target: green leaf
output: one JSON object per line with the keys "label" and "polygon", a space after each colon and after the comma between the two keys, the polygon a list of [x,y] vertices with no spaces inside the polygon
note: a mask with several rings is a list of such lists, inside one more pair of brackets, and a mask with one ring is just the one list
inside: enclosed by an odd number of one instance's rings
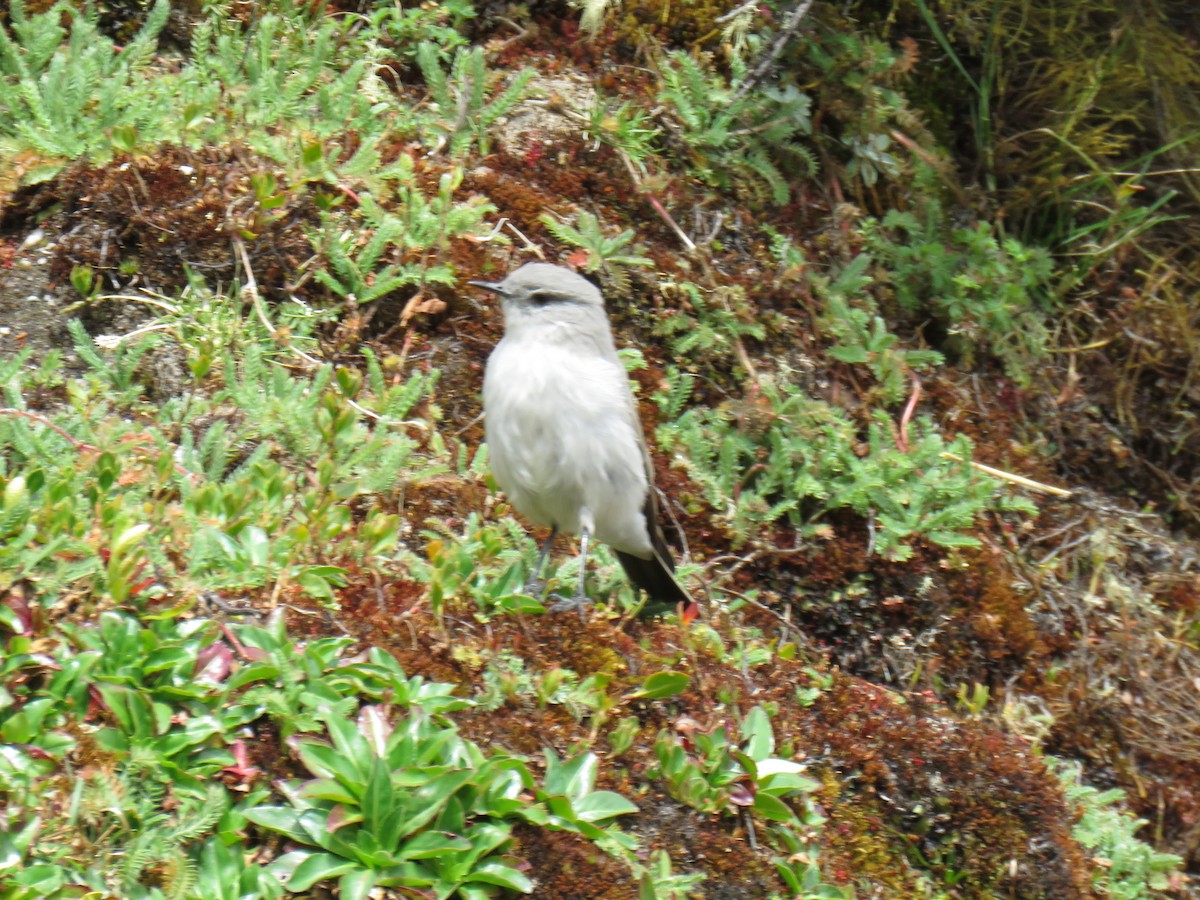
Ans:
{"label": "green leaf", "polygon": [[363,759],[352,759],[344,749],[336,749],[325,744],[309,741],[300,741],[296,747],[296,751],[302,762],[314,775],[337,780],[360,797],[367,777],[364,771],[370,765],[370,757]]}
{"label": "green leaf", "polygon": [[640,689],[632,693],[630,697],[650,699],[661,699],[681,694],[690,684],[690,676],[684,673],[669,671],[662,671],[654,674],[645,679]]}
{"label": "green leaf", "polygon": [[141,542],[151,527],[149,523],[140,523],[124,530],[113,543],[111,550],[113,557],[126,553]]}
{"label": "green leaf", "polygon": [[774,737],[770,719],[765,710],[757,705],[748,712],[741,725],[741,731],[744,747],[744,752],[756,762],[768,759],[774,751]]}
{"label": "green leaf", "polygon": [[19,893],[15,895],[23,899],[28,898],[57,897],[62,896],[59,892],[66,882],[69,873],[63,866],[54,864],[36,864],[25,867],[13,875],[14,886],[18,885],[30,889],[34,893]]}
{"label": "green leaf", "polygon": [[343,754],[346,758],[347,766],[341,768],[351,769],[357,773],[357,779],[364,782],[369,772],[373,757],[370,744],[354,722],[347,717],[339,714],[330,713],[325,716],[325,722],[337,752]]}
{"label": "green leaf", "polygon": [[358,871],[353,871],[343,876],[339,882],[339,894],[340,900],[367,900],[372,890],[378,882],[378,874],[370,869]]}
{"label": "green leaf", "polygon": [[776,821],[789,822],[795,818],[795,814],[789,806],[773,795],[760,790],[755,796],[752,810],[762,817]]}
{"label": "green leaf", "polygon": [[326,852],[314,851],[307,855],[292,871],[286,885],[290,893],[306,890],[319,882],[353,872],[361,868],[358,863]]}
{"label": "green leaf", "polygon": [[297,796],[307,799],[315,799],[328,800],[336,803],[349,805],[357,807],[362,799],[360,795],[349,790],[340,781],[330,778],[316,778],[302,784],[297,792]]}
{"label": "green leaf", "polygon": [[865,364],[869,361],[870,357],[869,353],[866,347],[862,345],[854,345],[850,346],[842,345],[838,345],[829,348],[827,352],[835,359],[841,362],[849,364]]}
{"label": "green leaf", "polygon": [[443,853],[467,851],[473,846],[471,841],[448,832],[438,831],[426,831],[405,842],[398,853],[402,859],[434,858]]}
{"label": "green leaf", "polygon": [[192,103],[185,106],[182,115],[182,125],[185,130],[190,130],[195,128],[201,124],[205,117],[205,109],[199,104]]}
{"label": "green leaf", "polygon": [[396,829],[398,834],[407,835],[417,831],[437,815],[453,795],[476,774],[471,770],[457,770],[446,773],[431,780],[409,796],[404,808],[405,818],[399,822]]}
{"label": "green leaf", "polygon": [[465,880],[469,882],[478,882],[495,885],[524,893],[532,893],[533,885],[530,879],[512,867],[496,861],[488,861],[479,865]]}
{"label": "green leaf", "polygon": [[302,827],[300,823],[300,815],[297,810],[287,807],[256,807],[245,812],[246,818],[252,822],[267,828],[281,833],[300,843],[311,844],[312,840],[309,831]]}
{"label": "green leaf", "polygon": [[[370,774],[364,789],[361,802],[365,827],[385,840],[389,837],[381,830],[389,824],[388,820],[398,806],[387,764],[381,758],[373,757]],[[399,846],[398,841],[389,843],[394,850]]]}
{"label": "green leaf", "polygon": [[546,606],[538,600],[523,593],[500,595],[493,601],[498,609],[508,613],[524,615],[534,615],[546,612]]}
{"label": "green leaf", "polygon": [[564,796],[572,800],[582,799],[591,790],[595,780],[599,759],[596,754],[589,752],[582,753],[566,761],[560,761],[552,751],[548,749],[545,751],[546,763],[546,772],[543,785],[547,794]]}
{"label": "green leaf", "polygon": [[638,807],[620,794],[606,790],[592,791],[585,797],[574,804],[574,809],[579,818],[591,822],[598,822],[607,820],[620,815],[632,814],[638,812]]}

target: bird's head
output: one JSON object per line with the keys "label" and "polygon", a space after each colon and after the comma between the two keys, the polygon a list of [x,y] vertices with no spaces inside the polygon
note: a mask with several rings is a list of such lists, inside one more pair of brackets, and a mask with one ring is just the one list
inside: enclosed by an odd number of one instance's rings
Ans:
{"label": "bird's head", "polygon": [[506,310],[530,311],[556,308],[562,311],[587,307],[603,309],[604,301],[599,289],[585,278],[574,271],[565,267],[546,263],[529,263],[508,274],[501,282],[472,281],[468,283],[497,294]]}

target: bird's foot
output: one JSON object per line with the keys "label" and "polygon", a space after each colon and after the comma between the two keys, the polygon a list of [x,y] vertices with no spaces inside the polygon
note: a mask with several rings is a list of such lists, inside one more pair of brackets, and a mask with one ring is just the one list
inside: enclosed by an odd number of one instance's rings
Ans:
{"label": "bird's foot", "polygon": [[558,613],[574,611],[578,611],[582,617],[585,617],[587,610],[590,605],[590,602],[585,595],[577,595],[573,597],[565,597],[553,593],[550,597],[556,601],[547,609],[551,613]]}
{"label": "bird's foot", "polygon": [[540,598],[543,594],[547,586],[546,582],[533,578],[524,585],[523,590],[526,595],[535,598]]}

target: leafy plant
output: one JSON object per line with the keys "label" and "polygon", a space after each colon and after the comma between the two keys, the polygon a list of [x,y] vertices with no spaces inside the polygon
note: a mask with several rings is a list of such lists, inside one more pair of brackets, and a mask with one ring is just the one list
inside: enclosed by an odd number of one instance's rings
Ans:
{"label": "leafy plant", "polygon": [[640,106],[631,102],[626,102],[613,106],[599,94],[588,113],[588,137],[619,150],[636,166],[644,171],[646,159],[658,150],[658,140],[662,130],[653,123],[650,113]]}
{"label": "leafy plant", "polygon": [[760,310],[754,309],[743,288],[737,285],[722,285],[706,290],[691,282],[668,281],[660,284],[660,289],[679,311],[655,324],[655,333],[669,338],[671,350],[676,354],[701,361],[706,369],[717,363],[729,363],[746,360],[746,352],[741,343],[743,338],[765,339],[767,331],[765,317]]}
{"label": "leafy plant", "polygon": [[348,41],[344,25],[329,17],[310,21],[304,16],[266,12],[247,25],[214,7],[193,29],[191,51],[175,85],[163,84],[158,88],[171,97],[182,115],[179,136],[210,141],[245,140],[258,152],[285,164],[311,147],[328,139],[342,140],[348,131],[357,134],[368,151],[387,128],[410,124],[408,118],[387,101],[375,70],[386,52],[372,39]]}
{"label": "leafy plant", "polygon": [[669,794],[701,812],[712,813],[741,809],[774,823],[768,835],[784,855],[775,859],[776,870],[793,896],[812,900],[846,898],[853,894],[823,881],[813,836],[824,820],[805,796],[819,790],[820,784],[803,773],[806,767],[787,758],[788,754],[776,755],[776,740],[767,710],[757,705],[746,714],[740,726],[740,739],[735,740],[723,724],[710,732],[696,730],[680,735],[662,731],[654,746],[659,763],[653,773],[664,781]]}
{"label": "leafy plant", "polygon": [[200,852],[196,872],[197,889],[193,890],[193,896],[216,900],[277,900],[285,895],[285,891],[276,879],[261,865],[247,861],[245,847],[241,843],[230,845],[215,837],[207,840]]}
{"label": "leafy plant", "polygon": [[429,586],[430,602],[435,613],[442,616],[450,600],[461,595],[471,599],[482,614],[489,614],[502,610],[515,611],[539,611],[545,609],[538,600],[527,595],[524,589],[528,573],[527,560],[533,558],[533,543],[520,525],[511,519],[485,525],[476,512],[467,517],[460,534],[447,534],[428,531],[424,559],[413,557],[410,562],[414,576]]}
{"label": "leafy plant", "polygon": [[344,30],[332,20],[312,22],[267,11],[249,27],[215,7],[196,21],[189,55],[177,72],[153,65],[158,36],[168,21],[169,5],[163,0],[156,1],[139,32],[119,50],[99,28],[97,10],[60,3],[31,16],[21,0],[12,9],[11,32],[0,28],[0,82],[14,102],[0,105],[0,139],[6,138],[4,153],[28,147],[46,158],[27,178],[46,178],[61,167],[63,161],[83,157],[103,162],[117,151],[128,153],[163,142],[191,144],[245,139],[259,152],[284,164],[308,147],[352,129],[370,154],[375,139],[404,115],[383,100],[374,66],[383,52],[369,40],[360,40],[347,52]]}
{"label": "leafy plant", "polygon": [[[838,138],[825,138],[826,148],[847,159],[841,171],[854,190],[873,189],[882,178],[896,183],[911,167],[895,153],[895,135],[903,134],[925,146],[917,153],[926,160],[936,157],[936,142],[922,115],[910,109],[910,98],[921,89],[900,90],[900,84],[909,83],[920,54],[915,41],[901,41],[906,45],[896,49],[880,39],[852,29],[818,26],[798,50],[798,68],[810,67],[817,105],[836,116]],[[991,127],[989,120],[980,127]]]}
{"label": "leafy plant", "polygon": [[[963,435],[947,443],[927,421],[913,422],[906,449],[897,447],[890,418],[878,412],[868,427],[865,442],[847,415],[827,405],[807,398],[786,380],[763,379],[760,394],[742,416],[736,408],[692,409],[659,427],[659,442],[682,452],[680,458],[708,501],[727,522],[735,542],[758,541],[768,527],[784,521],[804,534],[813,534],[819,520],[833,509],[848,508],[867,518],[875,532],[871,550],[894,560],[911,556],[911,540],[920,537],[944,547],[975,546],[978,541],[966,533],[978,513],[989,507],[1031,510],[1027,501],[998,498],[996,485],[961,461],[971,457],[971,442]],[[673,372],[671,382],[683,376]]]}
{"label": "leafy plant", "polygon": [[543,783],[535,795],[545,808],[532,808],[523,814],[532,822],[561,830],[576,832],[591,840],[600,841],[607,837],[616,839],[628,849],[633,849],[634,843],[611,832],[605,832],[601,826],[615,818],[637,812],[637,806],[615,792],[595,789],[599,758],[594,753],[584,752],[568,760],[559,760],[552,750],[545,750],[546,766]]}
{"label": "leafy plant", "polygon": [[457,48],[448,73],[441,67],[439,46],[425,40],[418,45],[416,57],[438,115],[427,124],[439,137],[434,153],[445,147],[455,158],[463,153],[474,143],[481,154],[488,153],[490,127],[521,101],[534,72],[528,69],[518,72],[504,90],[489,100],[489,94],[494,78],[487,72],[483,48]]}
{"label": "leafy plant", "polygon": [[[24,653],[29,638],[11,637],[7,650],[16,667],[0,673],[0,739],[14,746],[0,767],[0,789],[7,797],[2,842],[8,844],[0,872],[19,897],[76,896],[58,893],[73,884],[136,899],[197,896],[197,854],[204,837],[238,815],[234,798],[215,777],[236,759],[225,747],[235,730],[251,719],[217,712],[226,693],[210,652],[213,632],[204,621],[182,624],[167,616],[151,628],[124,614],[106,611],[96,624],[67,626],[41,643],[54,651],[53,677],[30,680],[45,658]],[[75,780],[64,778],[62,773],[82,757],[91,760]],[[237,802],[252,805],[264,796],[252,790]],[[276,897],[267,886],[257,896]]]}
{"label": "leafy plant", "polygon": [[239,316],[201,292],[188,299],[169,304],[157,340],[177,339],[193,372],[204,376],[209,389],[151,404],[134,372],[141,353],[130,341],[107,353],[74,325],[80,356],[93,367],[82,378],[66,381],[61,370],[36,373],[43,383],[58,387],[69,400],[46,414],[26,410],[22,384],[32,375],[14,371],[8,385],[10,410],[0,417],[0,438],[7,474],[0,476],[0,487],[7,486],[3,577],[22,577],[38,602],[50,607],[65,590],[84,588],[104,593],[121,603],[143,603],[157,580],[181,574],[195,590],[242,589],[289,582],[330,603],[346,572],[341,563],[354,558],[371,565],[397,541],[400,520],[374,500],[402,483],[446,471],[446,451],[405,423],[418,404],[426,418],[437,418],[431,399],[436,371],[394,381],[368,352],[364,374],[325,367],[296,375],[276,362],[289,352],[277,345],[256,316]]}
{"label": "leafy plant", "polygon": [[850,137],[847,142],[853,156],[845,168],[848,177],[860,177],[867,188],[874,187],[881,174],[893,179],[901,174],[901,164],[889,150],[892,138],[886,134],[879,133],[868,135],[864,138]]}
{"label": "leafy plant", "polygon": [[792,84],[746,91],[739,90],[740,82],[746,76],[744,63],[736,59],[731,63],[732,77],[730,81],[706,68],[690,54],[678,51],[671,53],[660,71],[662,82],[658,99],[671,114],[663,120],[668,144],[685,151],[698,176],[715,187],[738,189],[782,206],[791,194],[782,164],[811,178],[818,169],[815,155],[796,138],[811,136],[810,98]]}
{"label": "leafy plant", "polygon": [[792,900],[850,900],[855,896],[852,889],[839,887],[826,882],[818,862],[815,842],[804,840],[790,825],[776,825],[770,831],[772,842],[785,854],[774,859],[776,871],[789,890]]}
{"label": "leafy plant", "polygon": [[535,680],[533,675],[526,671],[524,660],[512,651],[502,651],[488,661],[482,675],[484,687],[476,699],[480,709],[487,710],[497,709],[519,697],[532,697],[535,693]]}
{"label": "leafy plant", "polygon": [[1183,861],[1178,855],[1159,852],[1135,835],[1148,823],[1119,807],[1125,793],[1117,788],[1103,791],[1082,782],[1082,767],[1076,762],[1048,759],[1052,769],[1062,782],[1068,799],[1080,809],[1080,817],[1073,830],[1073,837],[1091,853],[1096,865],[1092,878],[1093,886],[1106,896],[1128,900],[1148,897],[1169,887],[1169,875],[1182,865]]}
{"label": "leafy plant", "polygon": [[[344,896],[364,896],[376,882],[430,887],[437,896],[484,897],[501,888],[528,891],[529,881],[502,855],[509,829],[501,820],[524,815],[532,782],[524,763],[506,756],[487,758],[438,719],[471,703],[453,696],[453,686],[406,677],[390,655],[374,649],[363,659],[346,660],[347,638],[320,639],[298,646],[287,634],[278,615],[269,627],[233,626],[223,637],[204,619],[181,624],[166,616],[149,628],[126,614],[104,613],[98,626],[73,625],[67,636],[78,649],[55,654],[60,666],[51,679],[31,680],[21,671],[41,666],[21,636],[11,639],[0,675],[0,738],[19,749],[0,758],[0,789],[7,799],[0,837],[5,853],[0,865],[10,897],[55,897],[71,883],[136,899],[217,896],[200,876],[220,873],[220,891],[239,887],[239,898],[280,897],[279,877],[294,891],[328,877],[340,877]],[[285,792],[293,807],[264,806],[265,790],[232,795],[222,781],[248,783],[257,777],[234,737],[266,714],[288,730],[330,733],[332,745],[311,737],[294,744],[302,762],[318,777],[300,789]],[[529,821],[604,836],[595,825],[632,809],[618,796],[593,790],[596,760],[593,756],[550,768],[546,797],[558,797],[554,821],[534,810]],[[319,850],[295,850],[264,868],[246,864],[242,851],[229,847],[250,821],[282,831]],[[100,761],[73,784],[56,774],[66,755],[81,751]],[[354,725],[349,719],[361,699],[378,699],[409,713],[394,730],[381,706],[363,706]],[[70,810],[69,818],[35,816],[39,785],[50,785],[52,801],[45,810]],[[110,723],[81,732],[77,723],[102,714]],[[315,835],[308,830],[315,817],[323,823]]]}
{"label": "leafy plant", "polygon": [[[166,0],[156,0],[139,32],[118,52],[111,39],[99,31],[95,8],[75,9],[64,3],[56,3],[48,10],[28,16],[24,0],[14,0],[11,6],[12,35],[0,27],[0,82],[8,99],[0,107],[0,135],[10,136],[50,158],[71,159],[83,156],[110,157],[114,149],[130,150],[139,133],[159,134],[167,117],[164,100],[137,88],[155,50],[158,35],[166,24],[170,10]],[[69,16],[70,32],[62,23]]]}
{"label": "leafy plant", "polygon": [[910,390],[909,373],[938,365],[944,360],[937,351],[905,349],[899,345],[899,338],[888,329],[883,318],[875,313],[875,302],[862,290],[872,281],[866,272],[871,260],[866,254],[859,254],[834,279],[812,276],[813,291],[824,301],[824,309],[818,321],[823,331],[837,341],[827,352],[841,363],[867,365],[877,381],[881,398],[887,403],[896,403]]}
{"label": "leafy plant", "polygon": [[665,731],[659,735],[655,748],[658,759],[655,776],[663,779],[669,794],[703,812],[729,811],[741,806],[771,821],[820,823],[822,819],[810,810],[801,817],[781,799],[796,793],[810,793],[819,787],[818,783],[802,774],[804,765],[774,756],[775,740],[768,715],[762,707],[755,706],[745,717],[740,727],[740,741],[731,737],[727,726],[720,726],[708,733],[697,730],[684,739]]}
{"label": "leafy plant", "polygon": [[431,892],[431,896],[477,898],[495,895],[500,887],[529,894],[533,884],[502,854],[510,841],[510,827],[503,821],[524,806],[518,795],[531,781],[523,763],[507,757],[485,757],[477,747],[417,709],[393,724],[383,707],[363,707],[355,721],[333,713],[325,718],[332,743],[304,740],[296,745],[301,761],[315,778],[288,786],[289,806],[262,806],[246,813],[250,821],[283,834],[304,847],[281,856],[269,867],[293,893],[305,891],[320,881],[337,878],[343,898],[366,898],[375,887],[400,886]]}
{"label": "leafy plant", "polygon": [[[309,237],[315,248],[323,252],[330,267],[316,269],[316,278],[336,295],[363,305],[407,287],[434,284],[452,285],[456,282],[454,270],[447,263],[426,261],[430,253],[440,256],[452,240],[481,235],[484,218],[495,210],[489,202],[474,199],[459,203],[452,197],[462,181],[463,172],[456,168],[440,176],[436,196],[427,196],[418,184],[412,156],[406,155],[379,176],[398,183],[397,210],[386,209],[367,193],[362,196],[359,211],[363,223],[350,229],[342,218],[324,212],[322,232]],[[397,259],[381,266],[381,261],[389,256]]]}
{"label": "leafy plant", "polygon": [[933,317],[946,331],[946,347],[963,356],[981,350],[992,353],[1003,363],[1008,374],[1020,384],[1028,385],[1035,363],[1045,355],[1047,331],[1044,302],[1052,269],[1050,256],[1042,249],[1026,246],[1012,238],[998,239],[986,222],[970,227],[943,229],[939,204],[931,199],[922,218],[911,212],[890,211],[880,223],[869,219],[863,226],[865,245],[882,266],[900,307],[909,314]]}
{"label": "leafy plant", "polygon": [[674,873],[670,858],[666,851],[659,850],[651,858],[648,864],[644,868],[639,885],[639,900],[683,900],[705,880],[706,876],[701,873]]}
{"label": "leafy plant", "polygon": [[628,286],[627,268],[637,266],[653,266],[652,260],[626,249],[636,236],[632,229],[627,229],[612,237],[605,235],[597,216],[585,210],[579,213],[574,226],[547,213],[541,215],[538,220],[562,243],[578,247],[586,252],[582,270],[589,273],[598,272],[608,281],[624,287]]}
{"label": "leafy plant", "polygon": [[381,4],[366,14],[372,27],[379,32],[381,43],[395,47],[407,57],[415,60],[418,48],[424,43],[430,43],[441,49],[443,57],[448,59],[451,52],[466,45],[467,41],[460,29],[470,19],[476,16],[473,4],[467,0],[449,0],[434,6],[405,8],[390,4]]}

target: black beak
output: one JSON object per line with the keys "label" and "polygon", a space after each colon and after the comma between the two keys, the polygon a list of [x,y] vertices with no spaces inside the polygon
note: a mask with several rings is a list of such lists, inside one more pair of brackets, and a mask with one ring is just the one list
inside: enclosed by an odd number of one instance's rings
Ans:
{"label": "black beak", "polygon": [[492,282],[476,281],[472,280],[467,282],[469,284],[499,295],[504,296],[507,292],[500,282]]}

